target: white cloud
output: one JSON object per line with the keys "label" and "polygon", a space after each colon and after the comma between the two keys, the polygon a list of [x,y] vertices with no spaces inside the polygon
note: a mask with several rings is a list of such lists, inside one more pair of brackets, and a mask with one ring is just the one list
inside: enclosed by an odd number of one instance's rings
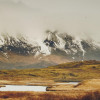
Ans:
{"label": "white cloud", "polygon": [[100,28],[99,30],[100,22],[100,1],[98,0],[75,0],[77,1],[71,0],[0,0],[0,32],[16,33],[22,33],[33,39],[41,38],[45,30],[49,29],[54,30],[58,30],[62,32],[67,32],[73,34],[77,34],[77,36],[84,33],[95,39],[99,41],[100,33]]}

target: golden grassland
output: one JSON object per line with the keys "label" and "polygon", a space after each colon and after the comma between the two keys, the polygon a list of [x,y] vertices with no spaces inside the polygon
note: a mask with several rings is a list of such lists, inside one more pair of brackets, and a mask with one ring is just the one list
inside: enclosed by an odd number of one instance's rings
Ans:
{"label": "golden grassland", "polygon": [[76,81],[82,81],[88,79],[92,79],[96,78],[96,79],[100,78],[100,61],[83,61],[85,62],[79,61],[81,62],[71,62],[67,63],[54,66],[46,67],[48,68],[34,69],[35,68],[31,69],[21,69],[5,70],[0,70],[0,84],[3,83],[7,84],[9,80],[10,85],[11,84],[21,84],[32,83],[51,84],[53,82],[59,82]]}

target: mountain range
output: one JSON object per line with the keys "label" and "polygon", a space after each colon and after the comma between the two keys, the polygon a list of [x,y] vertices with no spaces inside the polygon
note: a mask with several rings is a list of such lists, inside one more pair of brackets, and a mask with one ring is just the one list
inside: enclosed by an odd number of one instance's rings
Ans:
{"label": "mountain range", "polygon": [[72,61],[76,61],[91,60],[100,60],[100,45],[98,42],[91,40],[93,39],[88,39],[88,40],[75,37],[66,33],[60,33],[56,31],[52,31],[48,30],[47,29],[45,38],[42,41],[41,39],[41,43],[40,43],[36,41],[33,43],[34,42],[29,42],[28,39],[23,36],[17,37],[12,36],[8,34],[4,35],[5,34],[1,35],[0,42],[0,69],[15,69],[32,68],[43,68],[48,66],[55,65]]}

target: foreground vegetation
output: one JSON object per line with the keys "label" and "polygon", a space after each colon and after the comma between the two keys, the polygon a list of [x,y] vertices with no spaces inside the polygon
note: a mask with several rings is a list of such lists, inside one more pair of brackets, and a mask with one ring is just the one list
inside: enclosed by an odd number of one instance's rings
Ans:
{"label": "foreground vegetation", "polygon": [[81,81],[87,79],[100,78],[100,61],[83,61],[85,62],[79,61],[81,62],[71,62],[67,63],[54,66],[46,67],[48,68],[34,69],[26,69],[20,70],[22,69],[17,70],[19,69],[7,70],[0,70],[0,80],[5,80],[16,81],[20,80],[19,81],[31,80],[31,82],[37,81],[37,83],[39,79],[39,83],[40,82],[44,80],[46,81],[47,80],[51,80],[55,82],[60,82],[75,81]]}
{"label": "foreground vegetation", "polygon": [[52,92],[41,93],[31,92],[0,92],[0,100],[6,100],[4,99],[9,100],[100,100],[100,91],[97,91],[93,92],[89,92],[82,95],[83,94],[78,95],[80,94],[70,95],[68,96],[66,92],[65,93],[55,92],[56,93]]}

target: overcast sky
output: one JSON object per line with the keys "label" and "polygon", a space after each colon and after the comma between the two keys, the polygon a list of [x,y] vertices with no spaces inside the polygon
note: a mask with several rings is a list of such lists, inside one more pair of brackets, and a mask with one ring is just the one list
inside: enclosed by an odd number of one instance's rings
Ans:
{"label": "overcast sky", "polygon": [[[5,32],[13,34],[16,33],[21,33],[25,34],[30,37],[35,39],[40,38],[41,38],[46,29],[54,30],[57,30],[61,32],[65,32],[76,35],[77,36],[89,36],[93,38],[98,41],[100,41],[100,0],[0,0],[0,33]],[[86,35],[83,35],[84,34]]]}

